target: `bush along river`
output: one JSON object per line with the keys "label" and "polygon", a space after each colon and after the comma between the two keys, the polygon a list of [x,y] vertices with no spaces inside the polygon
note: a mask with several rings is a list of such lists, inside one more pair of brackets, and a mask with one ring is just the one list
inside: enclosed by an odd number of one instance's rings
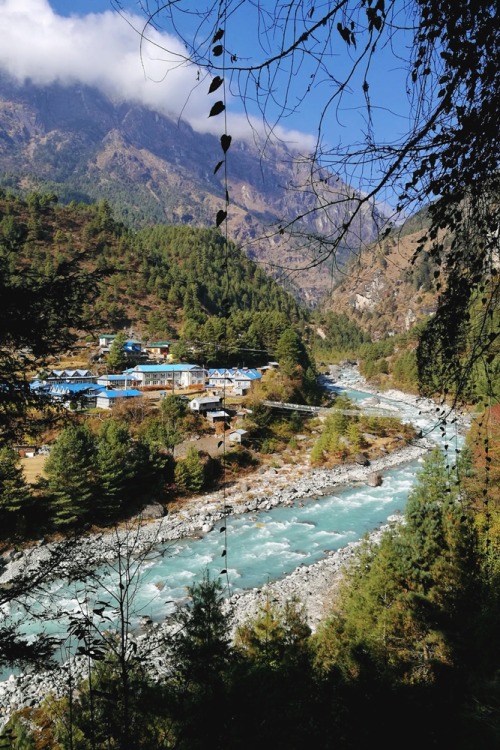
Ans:
{"label": "bush along river", "polygon": [[[463,441],[463,421],[451,414],[443,427],[439,408],[432,402],[396,392],[378,393],[368,392],[356,369],[343,369],[334,377],[325,381],[325,386],[345,394],[360,407],[411,422],[423,434],[423,439],[396,456],[388,456],[373,462],[370,467],[342,467],[332,470],[313,470],[270,498],[266,495],[262,476],[248,480],[246,495],[253,495],[229,516],[220,504],[210,511],[207,506],[194,519],[187,515],[150,524],[138,532],[130,531],[90,542],[68,564],[68,575],[48,582],[30,601],[30,609],[39,616],[31,621],[22,605],[3,612],[3,618],[19,623],[28,638],[35,638],[41,629],[62,639],[60,658],[63,662],[75,648],[76,642],[67,638],[70,621],[77,622],[89,614],[101,631],[116,622],[120,594],[126,582],[126,617],[132,636],[141,639],[146,625],[151,632],[186,598],[188,587],[207,574],[212,578],[220,578],[232,603],[245,614],[255,614],[256,601],[266,587],[272,585],[287,593],[307,593],[313,613],[311,624],[320,617],[320,606],[328,572],[321,566],[328,561],[331,574],[337,570],[345,556],[366,534],[380,528],[392,518],[403,512],[423,455],[432,446],[439,445],[448,453],[450,464],[454,463]],[[8,672],[0,675],[0,707],[7,712],[40,699],[49,689],[60,688],[61,680],[55,675],[16,674]],[[71,564],[89,569],[82,564],[96,557],[109,559],[83,581],[67,583]],[[381,486],[370,486],[366,480],[373,471],[382,471],[383,479]],[[116,560],[116,546],[122,547],[122,557]],[[6,581],[11,573],[8,569],[0,580]],[[132,541],[132,554],[123,552]],[[321,570],[323,589],[316,581]],[[294,587],[287,586],[287,581],[295,581]]]}

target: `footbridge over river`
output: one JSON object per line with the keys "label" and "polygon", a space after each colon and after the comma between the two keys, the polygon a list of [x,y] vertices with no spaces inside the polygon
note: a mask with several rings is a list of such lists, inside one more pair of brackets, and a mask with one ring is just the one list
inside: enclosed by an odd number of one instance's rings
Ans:
{"label": "footbridge over river", "polygon": [[322,407],[307,405],[284,402],[279,401],[263,400],[262,403],[263,405],[276,410],[293,411],[302,412],[311,414],[315,414],[319,413],[323,411]]}
{"label": "footbridge over river", "polygon": [[293,411],[310,414],[311,415],[315,414],[325,416],[334,412],[337,412],[347,416],[360,416],[360,414],[365,413],[375,416],[388,416],[387,411],[396,411],[395,407],[385,406],[379,403],[378,399],[374,398],[370,403],[366,402],[363,404],[361,409],[340,409],[333,407],[324,407],[269,400],[263,400],[262,404],[272,409],[284,411]]}

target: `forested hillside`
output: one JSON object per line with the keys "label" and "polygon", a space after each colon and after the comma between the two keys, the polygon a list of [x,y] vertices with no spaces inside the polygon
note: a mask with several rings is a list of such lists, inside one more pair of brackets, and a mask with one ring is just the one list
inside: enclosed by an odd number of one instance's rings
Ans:
{"label": "forested hillside", "polygon": [[272,355],[280,335],[288,325],[303,327],[308,314],[289,294],[254,263],[246,258],[232,243],[227,243],[218,230],[158,226],[128,235],[128,242],[122,242],[115,248],[105,249],[103,256],[113,279],[103,286],[98,308],[114,327],[131,326],[145,337],[181,339],[177,355],[188,353],[209,365],[221,363],[221,357],[227,362],[254,364]]}
{"label": "forested hillside", "polygon": [[[281,236],[276,227],[300,213],[302,230],[321,232],[322,222],[314,216],[313,209],[320,203],[332,202],[326,210],[332,225],[340,225],[356,206],[351,189],[337,176],[324,171],[324,184],[313,193],[302,187],[310,167],[280,140],[246,138],[235,145],[231,153],[231,171],[224,186],[222,170],[214,170],[221,155],[219,141],[213,134],[196,132],[188,123],[130,101],[117,101],[98,88],[87,85],[44,85],[27,80],[17,81],[0,71],[0,185],[25,198],[29,192],[54,192],[63,204],[75,201],[89,204],[104,199],[113,207],[114,216],[132,229],[159,224],[206,227],[215,226],[215,217],[229,188],[232,207],[227,219],[228,236],[251,258],[265,265],[267,270],[307,306],[314,306],[330,287],[336,269],[330,264],[328,274],[318,268],[305,268],[315,254],[294,238]],[[381,216],[376,206],[367,206],[359,215],[355,229],[345,237],[338,259],[343,260],[362,243],[374,239]]]}
{"label": "forested hillside", "polygon": [[[31,193],[25,201],[3,192],[0,198],[0,235],[2,239],[3,259],[11,270],[29,264],[32,277],[44,278],[62,263],[76,268],[78,264],[93,278],[95,297],[91,306],[84,304],[81,311],[85,320],[75,320],[75,337],[81,343],[86,333],[128,329],[145,340],[153,338],[182,339],[192,346],[233,341],[232,353],[240,360],[243,355],[248,363],[271,354],[283,329],[289,325],[301,326],[308,316],[295,299],[231,243],[227,244],[218,230],[160,226],[135,232],[115,221],[108,203],[59,205],[55,195]],[[202,351],[207,365],[212,361],[209,351]]]}

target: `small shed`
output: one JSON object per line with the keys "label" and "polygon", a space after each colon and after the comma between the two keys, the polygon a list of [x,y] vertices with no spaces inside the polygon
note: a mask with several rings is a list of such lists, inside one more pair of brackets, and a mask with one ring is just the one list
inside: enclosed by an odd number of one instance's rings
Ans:
{"label": "small shed", "polygon": [[217,410],[221,405],[221,398],[214,396],[209,396],[205,397],[196,397],[192,399],[189,403],[189,408],[193,411],[200,413],[205,413]]}
{"label": "small shed", "polygon": [[19,444],[14,447],[20,457],[26,458],[35,456],[37,451],[35,446],[27,444]]}
{"label": "small shed", "polygon": [[229,442],[235,444],[241,444],[245,435],[248,434],[248,431],[241,428],[234,430],[229,433],[228,438]]}
{"label": "small shed", "polygon": [[216,411],[207,411],[205,414],[206,419],[213,424],[219,423],[221,422],[225,422],[229,420],[229,416],[226,412],[222,410]]}

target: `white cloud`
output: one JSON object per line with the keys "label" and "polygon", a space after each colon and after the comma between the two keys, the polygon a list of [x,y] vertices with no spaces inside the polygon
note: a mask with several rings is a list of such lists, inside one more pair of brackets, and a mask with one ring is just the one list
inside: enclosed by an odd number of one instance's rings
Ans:
{"label": "white cloud", "polygon": [[[57,82],[63,85],[70,85],[78,82],[97,87],[113,99],[141,103],[158,112],[185,119],[198,131],[221,133],[220,117],[209,118],[207,114],[212,103],[218,98],[217,94],[207,95],[208,81],[197,82],[197,69],[184,61],[184,46],[175,37],[148,29],[149,41],[143,43],[141,49],[139,31],[143,26],[143,18],[131,15],[124,17],[111,11],[83,16],[62,17],[55,14],[47,0],[0,0],[0,68],[21,83],[29,79],[35,84],[46,85]],[[250,129],[244,115],[232,114],[230,122],[233,136],[248,137]],[[313,143],[311,137],[297,132],[289,133],[283,131],[279,133],[283,139],[302,148],[309,148]]]}

